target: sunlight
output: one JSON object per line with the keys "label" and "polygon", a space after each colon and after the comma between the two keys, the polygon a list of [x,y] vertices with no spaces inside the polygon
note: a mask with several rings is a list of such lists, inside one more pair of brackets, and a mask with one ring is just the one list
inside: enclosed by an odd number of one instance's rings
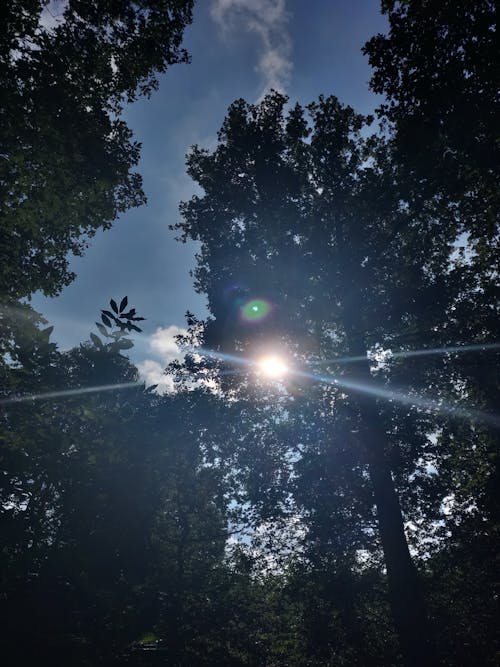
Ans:
{"label": "sunlight", "polygon": [[370,395],[376,398],[380,398],[412,407],[419,408],[431,412],[469,421],[484,422],[500,428],[500,419],[497,415],[483,412],[479,410],[445,402],[440,399],[427,396],[420,396],[408,393],[401,389],[386,387],[377,383],[352,381],[341,376],[320,375],[301,371],[294,371],[294,374],[320,382],[335,385],[356,392]]}
{"label": "sunlight", "polygon": [[[500,349],[500,343],[495,342],[491,343],[486,342],[477,344],[451,346],[436,348],[424,348],[416,350],[402,350],[398,351],[386,350],[388,362],[393,359],[418,357],[423,356],[443,356],[451,354],[474,352],[486,352]],[[324,365],[333,363],[340,364],[355,362],[365,361],[369,358],[366,354],[356,356],[344,357],[340,357],[322,360],[318,365]]]}
{"label": "sunlight", "polygon": [[[494,414],[486,413],[476,409],[449,403],[439,399],[428,396],[419,396],[394,387],[385,387],[375,382],[362,383],[357,381],[350,380],[343,376],[310,372],[288,366],[282,358],[277,355],[268,355],[258,358],[255,362],[248,358],[226,354],[196,347],[197,352],[207,357],[241,365],[250,365],[255,364],[262,375],[272,379],[282,379],[286,374],[305,378],[318,382],[340,386],[348,390],[370,395],[377,398],[406,405],[468,421],[482,422],[500,428],[500,417]],[[392,357],[415,357],[430,354],[443,354],[461,352],[481,352],[497,349],[500,345],[496,343],[485,343],[478,345],[458,346],[407,351],[392,353]],[[366,361],[367,356],[338,358],[325,363],[337,362]],[[235,372],[225,371],[224,374]]]}
{"label": "sunlight", "polygon": [[263,374],[270,378],[279,378],[284,376],[289,370],[283,360],[276,356],[267,356],[260,359],[257,363],[260,370]]}
{"label": "sunlight", "polygon": [[78,388],[66,390],[53,391],[12,397],[0,400],[0,405],[3,405],[41,400],[63,398],[88,394],[128,389],[134,387],[141,387],[143,383],[137,382],[121,383]]}

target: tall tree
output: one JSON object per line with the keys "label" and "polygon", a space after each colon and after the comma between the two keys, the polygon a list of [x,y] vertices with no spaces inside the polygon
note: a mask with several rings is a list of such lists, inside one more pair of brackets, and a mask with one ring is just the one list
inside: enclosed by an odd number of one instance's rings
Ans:
{"label": "tall tree", "polygon": [[[453,342],[498,341],[500,337],[498,299],[499,217],[500,203],[498,181],[500,162],[498,135],[498,87],[497,6],[489,0],[432,3],[415,1],[399,2],[389,0],[381,3],[389,22],[388,34],[375,36],[363,47],[373,69],[371,88],[386,97],[378,112],[390,133],[394,162],[398,165],[396,178],[402,197],[413,211],[418,211],[424,206],[437,212],[445,205],[454,214],[457,239],[455,256],[450,265],[450,278],[455,285],[455,299],[445,325]],[[456,511],[453,530],[459,544],[475,544],[477,551],[472,558],[462,547],[453,576],[464,581],[458,561],[460,557],[475,563],[478,581],[490,577],[490,553],[499,553],[500,497],[499,429],[484,427],[465,434],[463,430],[444,430],[439,440],[440,450],[449,452],[450,460],[460,461],[461,475],[455,473]],[[499,352],[486,355],[463,355],[454,361],[452,382],[464,392],[480,399],[490,412],[497,411],[500,400]],[[485,584],[482,597],[484,608],[494,603]],[[478,454],[482,463],[470,464],[470,456],[464,452],[465,448]],[[460,517],[459,506],[469,507],[469,518]],[[471,532],[465,540],[465,525]]]}
{"label": "tall tree", "polygon": [[132,170],[138,162],[140,147],[120,115],[125,103],[152,92],[158,85],[157,74],[173,64],[188,61],[188,55],[181,47],[183,32],[191,20],[193,0],[164,0],[152,2],[109,1],[103,0],[50,3],[46,0],[16,1],[2,4],[0,11],[2,30],[0,41],[0,81],[2,89],[0,120],[2,126],[0,180],[0,294],[2,299],[26,297],[38,289],[52,296],[75,277],[68,269],[67,253],[82,254],[91,236],[100,228],[108,228],[120,213],[145,201],[140,175]]}
{"label": "tall tree", "polygon": [[407,194],[424,196],[439,195],[468,213],[460,221],[473,236],[494,234],[494,221],[498,211],[498,193],[497,176],[500,161],[497,130],[498,102],[498,51],[496,43],[496,7],[493,1],[444,0],[437,6],[429,2],[384,0],[380,3],[389,20],[389,33],[376,35],[366,43],[364,50],[373,69],[371,88],[386,99],[377,112],[392,125],[395,151],[404,169]]}
{"label": "tall tree", "polygon": [[[448,326],[456,342],[483,338],[498,340],[498,308],[495,294],[499,252],[499,198],[498,175],[500,160],[497,126],[498,108],[498,51],[496,43],[497,12],[495,3],[488,0],[451,2],[447,0],[436,6],[428,2],[383,0],[382,7],[389,20],[389,33],[376,35],[366,43],[364,50],[373,69],[371,88],[386,99],[377,112],[388,128],[396,171],[395,176],[402,198],[417,214],[424,206],[439,216],[444,207],[454,214],[457,246],[462,251],[452,264],[454,281],[459,284],[454,308],[464,314],[460,321],[450,311]],[[476,389],[487,386],[492,408],[498,404],[499,388],[487,364],[468,364],[466,375],[475,375]]]}
{"label": "tall tree", "polygon": [[[361,139],[360,131],[368,121],[331,97],[309,105],[309,123],[299,105],[284,113],[286,98],[274,93],[256,107],[239,100],[233,104],[219,134],[219,146],[212,152],[195,147],[188,157],[188,171],[205,192],[180,206],[183,219],[177,226],[184,236],[201,242],[195,278],[197,289],[207,293],[213,318],[207,322],[202,342],[215,351],[253,358],[257,351],[276,346],[288,352],[293,364],[304,363],[339,382],[336,388],[321,389],[324,399],[321,403],[311,388],[297,387],[299,394],[310,394],[309,406],[318,405],[315,425],[327,419],[334,405],[334,419],[346,409],[350,427],[342,429],[345,447],[358,452],[354,472],[369,475],[387,571],[391,606],[406,665],[431,664],[434,660],[423,589],[408,548],[398,490],[407,493],[418,460],[430,445],[427,435],[435,428],[422,411],[408,411],[413,398],[426,389],[425,367],[437,370],[441,362],[408,366],[379,374],[379,384],[375,383],[367,352],[377,349],[435,346],[446,342],[441,325],[452,301],[446,272],[457,228],[447,208],[410,211],[395,187],[395,168],[389,146],[376,138]],[[219,379],[231,397],[253,390],[251,380],[239,381],[228,375]],[[274,421],[275,426],[285,420],[286,411],[300,410],[301,400],[294,399]],[[339,432],[331,430],[331,450],[338,458]],[[332,357],[354,357],[352,364],[336,365]],[[394,378],[404,382],[406,394],[393,387]],[[392,406],[376,396],[381,394],[396,400]],[[253,441],[257,443],[260,421],[253,429]],[[438,518],[436,502],[427,509]],[[352,486],[355,478],[351,473],[346,482]],[[246,311],[257,308],[254,318]],[[298,467],[306,460],[301,452]],[[404,503],[407,516],[411,503]],[[264,476],[263,488],[270,488]],[[397,409],[398,398],[404,407]]]}

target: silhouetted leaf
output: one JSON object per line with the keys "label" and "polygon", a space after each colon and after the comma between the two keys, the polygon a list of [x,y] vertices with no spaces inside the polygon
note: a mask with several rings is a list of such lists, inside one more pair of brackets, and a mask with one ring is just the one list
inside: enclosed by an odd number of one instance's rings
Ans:
{"label": "silhouetted leaf", "polygon": [[111,307],[116,314],[118,314],[118,308],[116,302],[112,299],[111,298],[110,303]]}
{"label": "silhouetted leaf", "polygon": [[128,303],[128,298],[126,295],[122,300],[119,307],[120,313],[122,313],[126,307]]}
{"label": "silhouetted leaf", "polygon": [[101,333],[103,335],[106,337],[110,336],[109,335],[107,331],[103,325],[97,322],[96,321],[96,325],[98,329]]}
{"label": "silhouetted leaf", "polygon": [[112,325],[111,320],[105,314],[101,314],[101,318],[103,322],[106,326],[111,327]]}
{"label": "silhouetted leaf", "polygon": [[94,344],[95,345],[99,348],[102,348],[103,346],[102,342],[98,336],[96,334],[92,333],[91,332],[90,337],[91,339]]}

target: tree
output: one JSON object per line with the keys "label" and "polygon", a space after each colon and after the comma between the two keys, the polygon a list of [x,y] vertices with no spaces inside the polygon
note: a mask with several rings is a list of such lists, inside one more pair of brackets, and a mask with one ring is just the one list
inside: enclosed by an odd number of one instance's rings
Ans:
{"label": "tree", "polygon": [[132,171],[139,159],[139,144],[133,141],[131,131],[120,117],[124,103],[151,93],[158,85],[156,74],[173,64],[188,61],[188,55],[181,47],[182,34],[192,15],[192,0],[149,2],[70,1],[51,27],[46,20],[51,17],[49,4],[46,0],[17,1],[2,4],[0,16],[3,28],[0,44],[0,80],[3,92],[0,113],[2,127],[0,181],[0,262],[2,266],[0,293],[2,299],[25,297],[40,289],[47,295],[55,295],[75,277],[68,269],[67,253],[82,254],[91,236],[100,228],[107,229],[121,212],[145,202],[140,175]]}
{"label": "tree", "polygon": [[[298,385],[273,425],[287,420],[284,415],[298,413],[307,404],[310,443],[322,420],[334,423],[344,411],[349,428],[332,428],[330,452],[337,462],[343,449],[357,458],[351,473],[346,465],[344,483],[352,488],[358,475],[363,489],[369,474],[389,583],[389,598],[406,665],[430,664],[434,661],[423,588],[407,546],[401,502],[407,519],[411,510],[411,479],[420,458],[433,448],[428,436],[440,423],[421,410],[410,410],[408,406],[444,368],[442,359],[418,364],[397,362],[378,373],[379,383],[374,382],[375,367],[367,356],[371,350],[434,347],[449,343],[444,324],[455,294],[447,272],[456,232],[455,220],[446,207],[410,210],[394,185],[398,165],[392,161],[390,144],[373,137],[362,139],[359,132],[369,122],[330,96],[308,106],[310,124],[298,104],[285,115],[286,97],[272,93],[257,107],[238,100],[231,106],[219,135],[219,146],[212,152],[195,147],[188,157],[188,172],[205,192],[181,205],[182,220],[177,226],[183,237],[201,242],[195,278],[196,289],[207,293],[212,317],[206,324],[201,343],[218,353],[253,357],[256,351],[277,346],[286,351],[295,365],[308,364],[322,376],[333,374],[338,385],[313,389]],[[222,373],[219,381],[232,400],[246,394],[250,403],[256,391],[246,373],[242,379]],[[258,299],[267,299],[270,316],[248,323],[244,305]],[[253,427],[245,420],[251,442],[257,442],[267,425],[269,442],[274,442],[272,417],[260,429],[263,411]],[[414,512],[426,511],[430,521],[439,517],[439,495],[431,502],[417,502]],[[267,494],[278,468],[271,463],[261,486]],[[307,461],[308,445],[298,454],[295,472]],[[356,363],[335,365],[334,357],[353,357]],[[376,396],[381,392],[397,401],[391,405]],[[404,394],[398,388],[397,381],[404,381]],[[324,443],[326,426],[318,437]],[[330,535],[336,528],[330,520]]]}
{"label": "tree", "polygon": [[[439,215],[445,206],[454,216],[458,257],[451,263],[456,290],[455,309],[464,314],[459,320],[450,312],[448,326],[454,330],[455,341],[476,339],[482,335],[485,339],[498,340],[498,312],[495,295],[500,234],[498,224],[499,192],[497,175],[500,161],[496,118],[498,114],[497,78],[498,62],[496,43],[496,5],[488,0],[476,2],[441,2],[438,8],[426,2],[384,0],[381,7],[389,19],[389,33],[376,35],[366,43],[364,50],[374,71],[370,84],[374,91],[386,97],[378,112],[389,134],[397,184],[402,199],[418,215],[423,206]],[[475,374],[476,389],[487,386],[491,408],[498,404],[499,389],[494,377],[488,371],[494,364],[468,363],[463,375]]]}
{"label": "tree", "polygon": [[10,368],[11,388],[5,387],[1,402],[0,449],[2,468],[0,499],[3,543],[1,557],[4,652],[10,662],[41,661],[48,664],[123,664],[126,659],[148,665],[147,641],[163,648],[154,655],[185,663],[219,664],[222,611],[220,591],[227,576],[224,552],[226,537],[224,486],[217,469],[206,463],[212,439],[220,436],[214,427],[212,436],[206,433],[207,416],[217,410],[213,397],[202,391],[176,396],[157,396],[138,382],[138,371],[122,353],[132,346],[128,333],[137,329],[138,316],[125,299],[102,311],[99,335],[91,334],[91,340],[63,354],[49,341],[50,331],[24,326],[24,346],[19,343]]}
{"label": "tree", "polygon": [[[497,125],[498,99],[497,11],[495,3],[486,0],[477,2],[441,2],[438,6],[411,0],[407,2],[381,2],[389,21],[388,35],[376,35],[363,47],[373,69],[371,88],[386,97],[378,112],[390,134],[399,190],[413,212],[425,207],[438,211],[444,204],[454,212],[457,250],[450,266],[450,277],[455,285],[455,298],[446,323],[450,338],[457,341],[499,341],[497,285],[500,234],[498,222],[499,202],[498,171],[500,162]],[[489,591],[494,585],[489,554],[499,553],[500,497],[499,490],[500,470],[498,428],[484,426],[480,429],[447,428],[439,437],[439,447],[456,464],[453,485],[456,501],[449,528],[456,538],[457,549],[448,551],[449,560],[441,559],[438,571],[447,572],[452,589],[459,580],[465,589],[468,571],[482,592],[477,599],[477,608],[488,609],[495,604]],[[498,410],[500,387],[498,380],[498,352],[486,354],[461,355],[453,364],[453,383],[471,396],[478,397],[491,413]],[[470,632],[477,638],[489,624],[483,614],[481,627]],[[460,632],[475,626],[472,613]],[[472,663],[485,661],[483,654],[467,658]],[[466,644],[478,647],[482,644],[473,637]],[[483,646],[494,644],[494,632]],[[469,554],[466,544],[474,544],[473,555]],[[449,476],[451,472],[448,466],[443,466],[443,474]],[[471,451],[475,451],[476,461],[471,465]],[[470,565],[464,568],[461,559]]]}
{"label": "tree", "polygon": [[382,10],[388,15],[389,31],[387,35],[377,34],[366,43],[364,50],[373,69],[371,88],[386,98],[377,113],[389,122],[393,132],[395,152],[405,173],[404,180],[407,196],[426,197],[440,195],[467,212],[460,221],[473,237],[495,235],[495,218],[498,212],[498,189],[496,176],[499,160],[496,116],[498,108],[497,89],[496,6],[489,0],[452,2],[447,0],[436,6],[428,2],[382,0]]}

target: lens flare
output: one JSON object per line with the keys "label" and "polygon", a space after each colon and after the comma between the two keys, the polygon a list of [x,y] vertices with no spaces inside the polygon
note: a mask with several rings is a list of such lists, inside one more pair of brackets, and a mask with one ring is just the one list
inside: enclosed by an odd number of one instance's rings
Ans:
{"label": "lens flare", "polygon": [[[442,414],[458,419],[489,424],[500,429],[500,416],[483,412],[472,407],[454,404],[429,396],[419,396],[408,392],[401,388],[385,386],[375,382],[361,382],[348,379],[340,375],[319,374],[288,367],[283,360],[275,356],[267,356],[257,361],[247,358],[197,348],[198,352],[204,356],[240,365],[257,366],[261,372],[269,377],[279,378],[287,374],[341,387],[347,390],[368,395],[437,414]],[[478,352],[499,349],[500,343],[486,343],[485,344],[400,352],[392,355],[400,357],[415,357],[430,354],[443,354],[463,352]],[[366,361],[367,357],[360,357],[338,358],[325,363],[337,362]]]}
{"label": "lens flare", "polygon": [[253,299],[246,302],[241,308],[241,318],[247,322],[257,322],[262,320],[271,312],[271,304],[267,301],[263,299]]}
{"label": "lens flare", "polygon": [[257,365],[261,372],[268,377],[277,379],[284,376],[288,372],[288,368],[282,359],[276,356],[266,356],[259,360]]}
{"label": "lens flare", "polygon": [[374,382],[361,382],[348,380],[340,376],[321,375],[297,371],[293,371],[297,375],[327,384],[331,384],[358,393],[366,394],[378,398],[427,411],[445,415],[462,420],[487,423],[496,427],[500,427],[500,419],[497,415],[485,413],[476,409],[459,406],[428,396],[419,396],[407,393],[402,389],[394,387],[388,388]]}
{"label": "lens flare", "polygon": [[200,347],[191,347],[186,350],[191,354],[196,354],[202,357],[209,359],[242,365],[251,365],[251,361],[245,357],[233,355],[221,352]]}
{"label": "lens flare", "polygon": [[0,400],[0,405],[5,405],[26,402],[34,401],[69,397],[102,392],[120,390],[135,387],[144,386],[140,383],[136,382],[129,382],[127,383],[121,383],[106,385],[101,385],[97,386],[55,391],[12,397]]}
{"label": "lens flare", "polygon": [[[436,348],[425,348],[418,350],[389,351],[387,360],[409,358],[425,356],[444,356],[450,354],[460,354],[470,352],[486,352],[500,349],[500,343],[482,343],[484,344],[461,345]],[[323,366],[327,364],[342,364],[356,362],[362,362],[368,360],[368,355],[364,355],[345,357],[340,357],[323,360],[317,365]]]}

